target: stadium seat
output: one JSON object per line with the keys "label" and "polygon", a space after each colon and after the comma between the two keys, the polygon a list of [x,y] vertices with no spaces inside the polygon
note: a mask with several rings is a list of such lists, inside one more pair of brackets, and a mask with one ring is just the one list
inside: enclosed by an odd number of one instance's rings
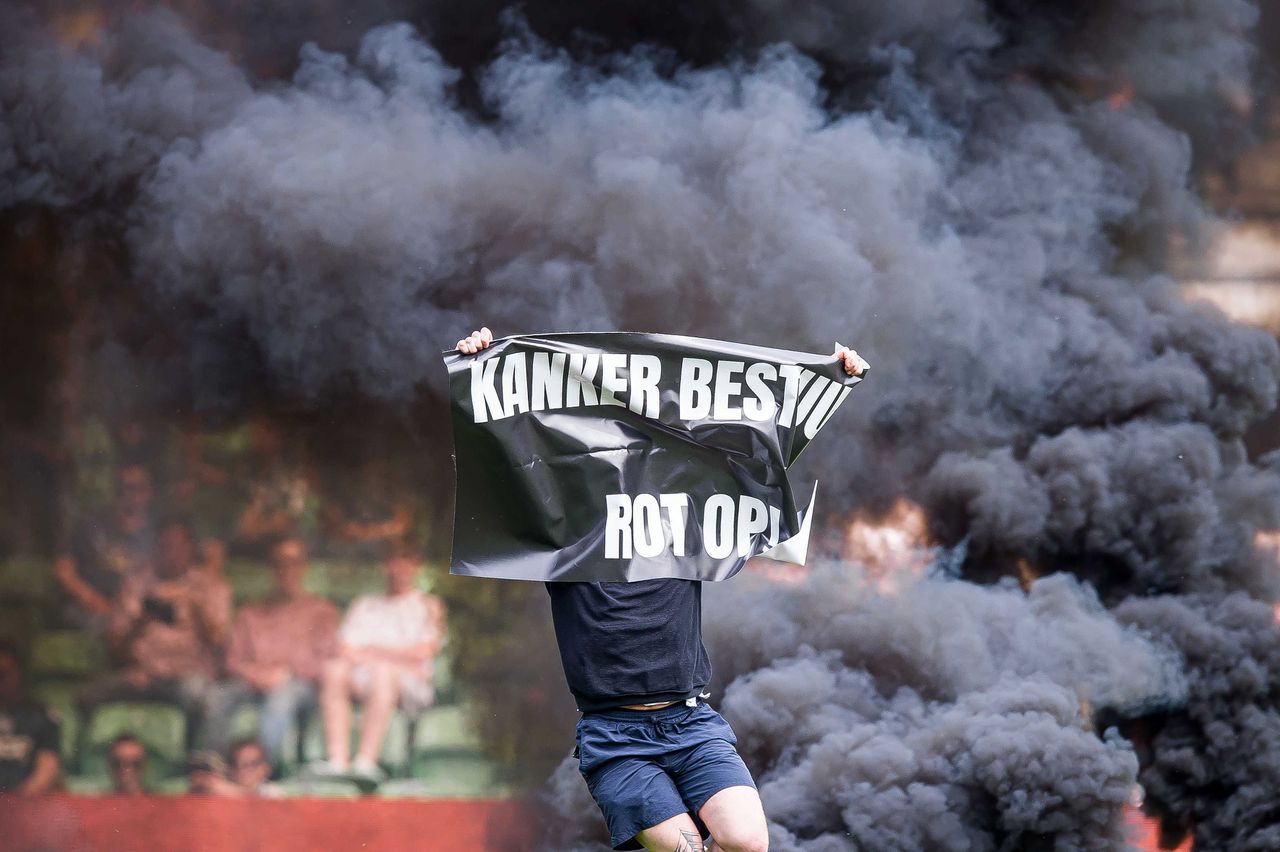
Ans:
{"label": "stadium seat", "polygon": [[[502,794],[495,785],[495,768],[493,763],[477,752],[465,753],[452,753],[437,752],[417,754],[413,762],[413,779],[415,784],[401,787],[415,792],[400,794],[457,797],[488,797]],[[397,787],[391,787],[385,791],[385,795],[396,795]]]}
{"label": "stadium seat", "polygon": [[457,701],[457,686],[454,676],[454,669],[452,656],[449,644],[447,642],[444,649],[435,660],[433,680],[437,705],[451,704]]}
{"label": "stadium seat", "polygon": [[37,678],[60,677],[84,677],[104,671],[107,667],[106,653],[101,639],[85,632],[65,630],[44,632],[35,636],[32,646],[28,671],[31,676]]}
{"label": "stadium seat", "polygon": [[78,776],[69,776],[65,778],[66,791],[73,794],[88,795],[99,795],[109,793],[111,789],[111,783],[109,777],[105,775]]}
{"label": "stadium seat", "polygon": [[[239,707],[233,715],[230,729],[233,741],[250,738],[259,738],[261,727],[261,714],[260,707],[250,704]],[[299,748],[300,726],[296,723],[287,730],[282,747],[282,769],[287,775],[303,758]]]}
{"label": "stadium seat", "polygon": [[186,795],[189,791],[189,783],[186,775],[176,775],[161,780],[154,785],[147,788],[152,792],[159,795]]}
{"label": "stadium seat", "polygon": [[415,753],[429,751],[453,751],[468,752],[476,749],[478,741],[470,723],[465,705],[455,703],[434,706],[421,713],[415,721],[413,747]]}
{"label": "stadium seat", "polygon": [[45,681],[33,685],[30,690],[31,696],[58,714],[60,725],[60,745],[64,766],[68,764],[77,747],[80,721],[75,699],[77,691],[80,687],[77,682],[59,681]]}
{"label": "stadium seat", "polygon": [[312,560],[306,583],[309,591],[326,598],[344,608],[357,597],[364,594],[384,592],[385,581],[382,569],[377,563],[327,559]]}
{"label": "stadium seat", "polygon": [[224,577],[232,587],[234,603],[237,607],[262,600],[268,596],[272,588],[272,577],[267,565],[261,561],[241,559],[230,559],[224,567]]}
{"label": "stadium seat", "polygon": [[[409,717],[398,711],[391,720],[379,760],[391,775],[400,776],[408,775],[411,765],[410,742],[411,727]],[[316,713],[308,721],[304,735],[303,753],[308,761],[325,758],[324,728],[320,714]],[[358,706],[353,710],[351,741],[353,751],[358,740],[362,712]]]}
{"label": "stadium seat", "polygon": [[302,777],[296,777],[280,782],[281,790],[289,797],[301,796],[325,798],[357,798],[360,794],[359,788],[355,783],[339,779],[310,779]]}
{"label": "stadium seat", "polygon": [[44,621],[41,610],[37,605],[8,600],[0,605],[0,639],[15,645],[21,655],[29,656],[35,636],[39,633]]}
{"label": "stadium seat", "polygon": [[106,754],[109,744],[117,735],[127,732],[136,735],[147,747],[149,758],[144,780],[149,787],[154,788],[167,778],[181,774],[185,761],[185,717],[180,709],[172,705],[149,702],[114,702],[100,706],[87,723],[86,752],[81,761],[82,775],[106,775]]}
{"label": "stadium seat", "polygon": [[12,557],[0,562],[0,600],[17,601],[45,606],[51,605],[56,595],[56,586],[53,576],[51,560],[46,558],[28,557]]}

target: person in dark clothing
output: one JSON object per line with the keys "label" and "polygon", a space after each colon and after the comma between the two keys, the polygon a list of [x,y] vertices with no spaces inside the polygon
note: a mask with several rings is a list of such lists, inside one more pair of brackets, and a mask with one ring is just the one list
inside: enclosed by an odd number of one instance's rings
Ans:
{"label": "person in dark clothing", "polygon": [[34,796],[52,791],[59,782],[61,768],[60,749],[60,723],[50,710],[24,697],[22,686],[22,663],[15,649],[7,644],[0,644],[0,793],[8,792]]}
{"label": "person in dark clothing", "polygon": [[68,597],[67,616],[72,625],[84,629],[102,629],[111,611],[112,602],[127,580],[143,575],[150,570],[153,556],[154,535],[151,514],[153,492],[150,474],[142,465],[132,463],[121,466],[116,475],[116,488],[111,510],[105,518],[89,518],[78,524],[67,545],[53,563],[55,578]]}
{"label": "person in dark clothing", "polygon": [[[766,852],[769,831],[753,778],[735,749],[736,738],[729,724],[705,702],[712,670],[701,632],[701,582],[671,578],[627,582],[548,582],[552,617],[566,680],[582,715],[575,731],[579,768],[608,825],[613,848],[675,852]],[[471,355],[490,346],[493,334],[484,327],[457,343],[457,351]],[[861,375],[869,366],[855,352],[837,344],[833,357],[840,359],[849,375]]]}

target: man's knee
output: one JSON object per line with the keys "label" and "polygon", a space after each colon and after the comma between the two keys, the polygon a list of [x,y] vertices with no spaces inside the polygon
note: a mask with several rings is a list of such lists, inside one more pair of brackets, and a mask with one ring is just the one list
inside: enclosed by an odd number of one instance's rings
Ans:
{"label": "man's knee", "polygon": [[769,842],[767,830],[763,831],[757,829],[740,833],[728,832],[722,832],[720,836],[713,837],[713,841],[709,848],[710,852],[717,850],[724,852],[768,852]]}
{"label": "man's knee", "polygon": [[767,824],[758,793],[753,787],[735,786],[723,789],[713,796],[701,809],[700,815],[712,834],[713,842],[708,848],[713,851],[718,849],[727,852],[767,852],[769,844]]}

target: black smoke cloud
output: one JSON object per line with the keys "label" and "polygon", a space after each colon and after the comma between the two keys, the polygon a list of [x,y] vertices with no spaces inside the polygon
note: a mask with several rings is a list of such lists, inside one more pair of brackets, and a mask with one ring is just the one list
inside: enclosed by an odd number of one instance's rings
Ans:
{"label": "black smoke cloud", "polygon": [[[833,513],[909,496],[927,506],[933,532],[945,545],[965,544],[964,576],[990,580],[1019,562],[1080,575],[1108,606],[1132,599],[1217,620],[1216,600],[1276,595],[1275,563],[1252,548],[1254,531],[1280,525],[1280,478],[1247,458],[1240,436],[1275,404],[1280,358],[1274,339],[1183,301],[1163,269],[1171,233],[1193,236],[1208,218],[1190,185],[1205,120],[1230,113],[1229,93],[1249,86],[1255,6],[1242,0],[1087,3],[822,2],[693,7],[672,19],[686,35],[649,48],[627,41],[625,14],[550,12],[536,4],[495,32],[491,59],[458,67],[441,57],[451,49],[400,23],[373,28],[350,53],[303,47],[290,82],[258,79],[166,15],[134,15],[77,51],[54,42],[37,22],[12,26],[0,73],[0,200],[90,221],[120,243],[132,286],[176,312],[199,311],[201,352],[231,352],[242,339],[218,337],[228,327],[255,343],[278,384],[313,396],[339,384],[385,400],[441,389],[435,352],[481,321],[501,332],[626,329],[698,334],[816,350],[836,340],[856,345],[876,367],[875,380],[807,458]],[[1116,811],[1137,764],[1117,742],[1083,736],[1075,696],[1108,702],[1110,693],[1059,675],[1082,652],[1071,644],[1030,653],[998,678],[972,683],[954,672],[938,681],[922,663],[954,637],[953,624],[911,614],[938,595],[961,617],[1016,618],[1052,633],[1063,625],[1010,591],[924,584],[890,611],[919,632],[921,647],[886,664],[874,648],[878,627],[848,598],[850,634],[790,646],[736,621],[717,645],[730,709],[763,778],[780,845],[833,850],[842,829],[889,848],[919,848],[936,814],[962,812],[954,829],[976,848],[996,848],[1015,831],[1049,838],[1050,849],[1114,848]],[[839,765],[850,789],[860,784],[857,730],[907,761],[873,796],[823,792],[820,768]],[[1223,839],[1227,797],[1168,772],[1159,800],[1175,808],[1194,798],[1204,838]],[[1258,705],[1226,683],[1203,718],[1188,710],[1185,724],[1207,736],[1215,717]],[[1185,649],[1190,618],[1151,618],[1139,670],[1165,640]],[[1078,602],[1096,627],[1082,648],[1134,648],[1103,611]],[[1200,673],[1226,666],[1236,648],[1224,642],[1187,661],[1194,710]],[[1220,750],[1252,790],[1271,777],[1237,740]],[[751,710],[763,703],[800,721],[789,732],[769,732]],[[1133,678],[1148,702],[1181,694],[1168,678]],[[768,683],[827,684],[821,701],[799,688],[766,703]],[[1249,715],[1258,736],[1276,737],[1280,717],[1267,705]],[[999,743],[989,766],[958,765],[977,742]],[[775,593],[752,587],[725,593],[750,597],[765,624]],[[1004,760],[1021,793],[980,782]],[[711,36],[694,51],[686,38],[694,21]],[[557,788],[580,804],[583,790],[561,774]],[[1255,644],[1274,637],[1257,619],[1247,629]],[[833,746],[808,723],[831,719]],[[797,606],[820,607],[824,597],[796,593]]]}
{"label": "black smoke cloud", "polygon": [[[884,594],[854,566],[833,563],[817,570],[804,585],[780,588],[754,575],[718,590],[707,613],[705,636],[725,689],[720,707],[735,729],[743,758],[752,766],[771,822],[772,849],[859,850],[1123,849],[1126,834],[1120,813],[1132,790],[1139,762],[1127,742],[1091,731],[1090,707],[1106,706],[1134,713],[1182,705],[1187,691],[1179,652],[1115,621],[1089,589],[1065,574],[1039,580],[1025,593],[1014,583],[992,586],[899,576],[900,591]],[[577,848],[593,849],[589,801],[577,778],[576,762],[568,759],[553,778],[554,801],[564,817],[555,828]]]}
{"label": "black smoke cloud", "polygon": [[1139,777],[1149,796],[1181,826],[1194,825],[1198,849],[1262,850],[1280,847],[1280,817],[1274,792],[1280,788],[1280,738],[1276,738],[1280,706],[1275,686],[1280,676],[1280,644],[1277,640],[1274,608],[1237,592],[1220,598],[1199,596],[1132,598],[1115,610],[1122,622],[1172,638],[1188,663],[1189,695],[1185,713],[1157,717],[1147,733],[1153,758]]}

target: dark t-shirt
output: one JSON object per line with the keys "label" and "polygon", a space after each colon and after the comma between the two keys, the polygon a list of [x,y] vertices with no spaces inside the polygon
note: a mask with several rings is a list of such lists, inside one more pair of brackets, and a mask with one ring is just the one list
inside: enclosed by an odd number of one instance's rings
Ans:
{"label": "dark t-shirt", "polygon": [[71,540],[69,550],[76,563],[76,570],[82,580],[109,601],[117,594],[125,578],[145,571],[152,557],[153,533],[150,525],[144,525],[135,533],[123,533],[110,518],[95,518],[84,521],[77,526]]}
{"label": "dark t-shirt", "polygon": [[52,713],[38,704],[28,701],[23,701],[13,706],[0,709],[0,792],[16,790],[33,772],[37,751],[45,751],[59,755],[59,723]]}
{"label": "dark t-shirt", "polygon": [[633,582],[546,582],[551,601],[552,615],[567,683],[581,711],[588,712],[622,705],[681,700],[700,694],[711,679],[711,666],[701,635],[701,582],[677,579],[659,579]]}

